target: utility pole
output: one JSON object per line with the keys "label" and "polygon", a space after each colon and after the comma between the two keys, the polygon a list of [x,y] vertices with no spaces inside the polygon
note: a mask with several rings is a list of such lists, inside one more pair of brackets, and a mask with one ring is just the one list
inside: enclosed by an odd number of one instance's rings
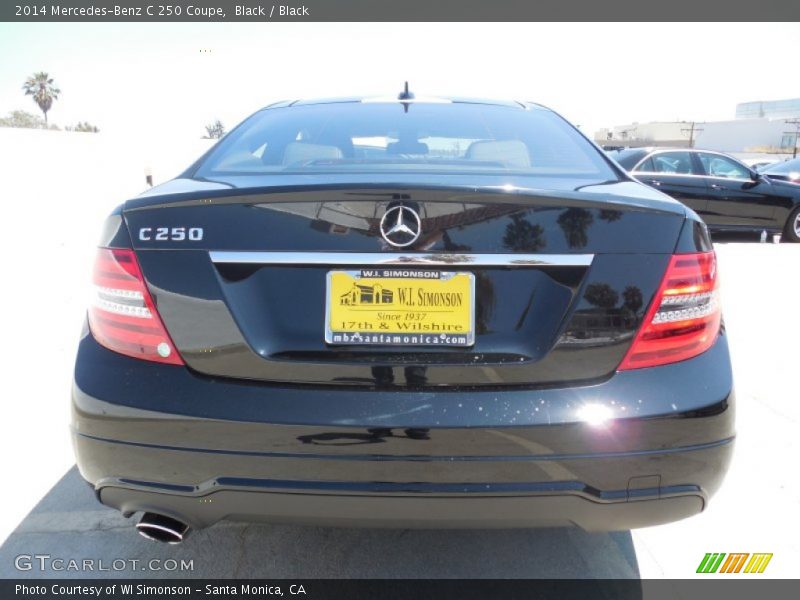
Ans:
{"label": "utility pole", "polygon": [[783,135],[794,135],[793,152],[793,158],[797,157],[798,142],[800,141],[800,122],[800,117],[795,119],[789,119],[785,120],[786,124],[795,126],[795,131],[785,131]]}
{"label": "utility pole", "polygon": [[689,128],[682,128],[681,132],[689,132],[689,148],[694,148],[694,141],[695,133],[701,133],[705,129],[696,127],[696,122],[692,121]]}

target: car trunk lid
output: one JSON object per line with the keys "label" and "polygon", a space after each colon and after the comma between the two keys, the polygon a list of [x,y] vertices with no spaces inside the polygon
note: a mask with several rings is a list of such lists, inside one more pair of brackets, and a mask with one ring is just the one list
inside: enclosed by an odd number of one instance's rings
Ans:
{"label": "car trunk lid", "polygon": [[[684,221],[683,212],[667,205],[664,210],[630,202],[615,193],[634,183],[602,188],[600,192],[527,192],[457,187],[407,186],[315,186],[305,189],[260,189],[202,192],[130,204],[124,213],[137,255],[162,319],[187,365],[199,374],[267,382],[367,386],[433,386],[552,385],[602,379],[616,370],[662,277]],[[417,298],[427,292],[430,304],[397,311],[404,319],[410,311],[432,320],[448,294],[462,293],[471,336],[463,343],[433,343],[449,332],[408,330],[409,336],[434,333],[420,343],[407,336],[367,342],[332,338],[331,317],[349,299],[389,299],[375,310],[388,308],[400,295],[402,287]],[[395,247],[387,239],[382,217],[399,206],[419,216],[420,236],[404,248]],[[462,283],[460,291],[425,282],[443,278]],[[338,276],[357,292],[331,284]]]}

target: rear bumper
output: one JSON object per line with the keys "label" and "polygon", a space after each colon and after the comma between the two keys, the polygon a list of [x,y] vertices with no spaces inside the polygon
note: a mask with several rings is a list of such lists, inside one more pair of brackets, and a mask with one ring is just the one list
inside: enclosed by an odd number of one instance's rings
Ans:
{"label": "rear bumper", "polygon": [[[100,494],[102,502],[127,514],[139,511],[149,511],[172,516],[194,527],[205,527],[225,518],[276,523],[293,522],[330,526],[420,528],[442,529],[451,528],[520,528],[576,525],[587,531],[605,531],[624,530],[670,522],[694,515],[704,510],[703,496],[692,494],[631,502],[596,503],[576,496],[551,495],[545,496],[490,496],[478,497],[329,495],[227,490],[210,493],[201,499],[173,494],[160,494],[127,488],[105,487]],[[198,511],[197,505],[202,503],[210,508]]]}
{"label": "rear bumper", "polygon": [[[734,396],[725,334],[710,351],[692,360],[665,367],[620,373],[601,384],[563,389],[418,391],[325,389],[248,384],[198,377],[184,368],[158,365],[127,358],[102,349],[88,335],[81,343],[73,390],[73,440],[80,472],[95,488],[101,501],[128,514],[142,510],[166,514],[200,528],[224,519],[287,521],[341,525],[423,527],[519,527],[574,524],[588,530],[619,530],[673,521],[701,512],[721,483],[732,454],[734,433]],[[613,418],[601,424],[587,417],[605,413]]]}

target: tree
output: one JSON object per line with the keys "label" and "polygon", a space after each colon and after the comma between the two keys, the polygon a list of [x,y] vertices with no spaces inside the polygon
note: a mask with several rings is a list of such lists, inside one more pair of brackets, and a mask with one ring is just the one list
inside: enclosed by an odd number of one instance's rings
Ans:
{"label": "tree", "polygon": [[213,123],[205,126],[206,132],[208,133],[204,137],[204,139],[217,139],[221,138],[225,135],[226,131],[224,126],[222,122],[217,118]]}
{"label": "tree", "polygon": [[623,297],[624,301],[623,306],[628,309],[633,313],[636,314],[643,305],[643,296],[641,290],[635,286],[627,286],[623,292]]}
{"label": "tree", "polygon": [[623,215],[622,211],[617,210],[613,209],[601,209],[599,212],[599,218],[610,223],[619,220]]}
{"label": "tree", "polygon": [[54,80],[45,72],[38,72],[27,79],[23,86],[25,95],[30,95],[43,113],[44,117],[45,127],[47,127],[47,113],[51,108],[54,100],[58,99],[58,94],[62,93],[54,84]]}
{"label": "tree", "polygon": [[591,212],[583,208],[568,208],[558,217],[557,222],[561,228],[565,235],[567,243],[570,248],[584,248],[588,243],[587,229],[592,225],[594,218]]}
{"label": "tree", "polygon": [[84,122],[79,122],[73,127],[68,126],[65,128],[67,131],[82,132],[88,132],[95,133],[99,132],[99,128],[93,125],[92,125],[88,121]]}
{"label": "tree", "polygon": [[503,241],[504,246],[510,250],[517,252],[537,252],[544,248],[546,244],[544,237],[544,229],[538,224],[531,224],[523,215],[516,213],[511,216],[511,222],[507,224]]}
{"label": "tree", "polygon": [[20,110],[16,110],[9,113],[7,117],[3,118],[0,118],[0,127],[30,128],[41,129],[45,127],[45,123],[40,116],[24,111]]}
{"label": "tree", "polygon": [[615,307],[618,301],[619,297],[618,293],[609,285],[605,283],[592,283],[587,286],[583,297],[591,304],[600,308],[611,309]]}

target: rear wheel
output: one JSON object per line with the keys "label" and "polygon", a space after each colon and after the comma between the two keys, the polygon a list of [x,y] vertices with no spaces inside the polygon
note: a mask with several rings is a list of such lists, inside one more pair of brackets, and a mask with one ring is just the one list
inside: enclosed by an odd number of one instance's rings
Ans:
{"label": "rear wheel", "polygon": [[787,222],[785,232],[787,239],[793,242],[800,242],[800,205],[791,214]]}

